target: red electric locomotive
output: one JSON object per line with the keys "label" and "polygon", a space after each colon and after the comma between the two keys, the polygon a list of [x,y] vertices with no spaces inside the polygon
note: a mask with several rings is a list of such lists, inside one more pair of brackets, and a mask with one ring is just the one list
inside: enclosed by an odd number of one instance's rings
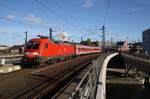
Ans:
{"label": "red electric locomotive", "polygon": [[36,38],[29,40],[29,41],[26,46],[25,53],[25,57],[24,55],[23,62],[26,63],[39,64],[41,63],[50,62],[50,61],[59,59],[63,57],[65,58],[67,57],[71,57],[77,55],[83,54],[94,53],[101,52],[100,48],[98,47],[94,47],[82,45],[69,44],[65,44],[55,43],[51,40],[50,40],[47,38]]}

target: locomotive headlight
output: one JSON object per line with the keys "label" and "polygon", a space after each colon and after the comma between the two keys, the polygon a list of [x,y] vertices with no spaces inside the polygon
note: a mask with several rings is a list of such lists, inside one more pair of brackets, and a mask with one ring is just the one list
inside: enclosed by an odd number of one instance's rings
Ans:
{"label": "locomotive headlight", "polygon": [[39,52],[34,52],[31,54],[35,55],[39,55]]}
{"label": "locomotive headlight", "polygon": [[25,55],[29,55],[29,52],[26,52]]}
{"label": "locomotive headlight", "polygon": [[26,52],[25,55],[39,55],[41,53],[37,52]]}

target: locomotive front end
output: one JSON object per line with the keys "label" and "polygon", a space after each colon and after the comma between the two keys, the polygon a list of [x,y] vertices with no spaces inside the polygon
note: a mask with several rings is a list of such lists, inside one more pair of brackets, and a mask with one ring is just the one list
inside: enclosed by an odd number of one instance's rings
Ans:
{"label": "locomotive front end", "polygon": [[40,41],[34,40],[30,40],[27,44],[25,50],[25,54],[23,59],[23,63],[28,64],[36,64],[40,62],[40,55],[41,57],[40,53],[41,49],[40,51]]}

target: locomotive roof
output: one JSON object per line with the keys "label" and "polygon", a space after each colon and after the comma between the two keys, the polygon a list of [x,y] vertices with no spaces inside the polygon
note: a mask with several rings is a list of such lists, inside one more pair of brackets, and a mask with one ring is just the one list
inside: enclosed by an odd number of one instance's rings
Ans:
{"label": "locomotive roof", "polygon": [[35,41],[42,42],[46,42],[47,41],[53,43],[53,41],[48,39],[49,38],[34,38],[29,41]]}

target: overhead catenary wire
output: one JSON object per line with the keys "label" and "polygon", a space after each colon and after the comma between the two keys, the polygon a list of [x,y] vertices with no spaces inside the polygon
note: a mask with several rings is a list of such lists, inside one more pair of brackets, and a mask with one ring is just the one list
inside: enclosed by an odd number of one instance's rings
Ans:
{"label": "overhead catenary wire", "polygon": [[7,6],[1,3],[0,2],[0,7],[3,8],[7,9],[8,11],[16,14],[20,16],[24,16],[27,15],[21,12],[23,11],[17,10],[15,9]]}
{"label": "overhead catenary wire", "polygon": [[[81,25],[77,18],[76,17],[69,13],[69,14],[66,15],[72,20],[74,20],[74,24],[75,23],[80,26],[81,26]],[[65,11],[64,7],[56,1],[56,2],[53,3],[59,8]]]}
{"label": "overhead catenary wire", "polygon": [[35,2],[43,8],[50,13],[54,14],[55,16],[64,21],[65,21],[63,18],[52,9],[46,5],[42,2],[38,0],[35,0]]}
{"label": "overhead catenary wire", "polygon": [[38,0],[35,0],[38,4],[44,8],[49,12],[53,14],[59,18],[64,21],[64,19],[52,9],[42,2]]}
{"label": "overhead catenary wire", "polygon": [[8,21],[15,23],[22,24],[23,25],[27,25],[32,27],[32,25],[30,24],[24,23],[24,22],[12,19],[8,19],[4,17],[0,16],[0,19]]}
{"label": "overhead catenary wire", "polygon": [[[66,23],[68,23],[70,26],[75,27],[75,26],[76,25],[71,23],[62,16],[57,12],[54,10],[49,6],[47,6],[47,4],[39,0],[35,0],[40,3],[37,4],[41,3],[39,4],[41,5],[42,3],[43,7],[46,7],[44,8],[48,10],[46,11],[50,11],[49,12],[54,14],[55,15],[60,19]],[[0,8],[1,7],[5,8],[11,12],[15,12],[14,13],[19,15],[22,16],[27,16],[25,15],[27,14],[23,13],[24,12],[18,9],[12,8],[2,4],[0,4]],[[12,19],[14,20],[9,20],[4,17],[1,17],[0,19],[7,20],[8,21],[12,21],[10,22],[21,24],[31,26],[35,26],[35,24],[33,23],[31,24],[27,22],[25,22],[22,20],[18,20]],[[66,16],[69,17],[74,20],[76,21],[74,22],[77,22],[75,18],[70,15]],[[58,6],[61,6],[61,8],[62,8],[65,9],[62,7],[63,6],[58,4]],[[37,27],[37,24],[36,25]]]}
{"label": "overhead catenary wire", "polygon": [[1,3],[0,2],[0,7],[3,8],[7,9],[7,11],[17,14],[17,16],[21,16],[19,17],[23,20],[22,21],[16,20],[12,19],[14,20],[8,20],[4,17],[0,17],[2,19],[13,22],[26,25],[35,26],[40,26],[44,28],[47,28],[48,30],[49,26],[42,25],[40,24],[36,24],[33,22],[23,22],[24,18],[28,15],[26,14],[21,11],[20,10],[9,7]]}
{"label": "overhead catenary wire", "polygon": [[59,14],[54,10],[41,1],[39,0],[35,0],[36,2],[37,3],[46,10],[50,13],[54,15],[59,19],[66,23],[67,23],[73,27],[77,27],[75,25],[69,22],[67,22],[69,21],[65,19]]}
{"label": "overhead catenary wire", "polygon": [[107,0],[106,8],[104,14],[104,19],[103,26],[105,26],[107,19],[110,6],[111,0]]}
{"label": "overhead catenary wire", "polygon": [[33,23],[28,23],[18,20],[12,19],[8,19],[5,17],[0,16],[0,19],[8,21],[15,23],[16,23],[28,26],[32,27],[35,26],[40,26],[47,29],[49,28],[44,26],[43,25],[37,24],[34,25]]}
{"label": "overhead catenary wire", "polygon": [[[8,19],[4,17],[0,16],[0,19],[12,22],[13,23],[15,23],[28,26],[31,27],[35,26],[35,25],[28,23],[23,22],[23,21],[12,19]],[[48,27],[44,27],[47,28],[48,30]]]}
{"label": "overhead catenary wire", "polygon": [[44,24],[37,24],[33,22],[32,23],[32,19],[31,21],[26,21],[25,19],[28,15],[23,12],[24,11],[20,12],[22,11],[8,6],[4,4],[0,3],[0,7],[4,9],[6,9],[7,12],[12,13],[16,15],[18,15],[16,16],[21,18],[19,18],[20,20],[17,19],[16,21],[16,18],[10,19],[6,17],[8,16],[0,16],[0,20],[3,20],[8,21],[12,23],[15,23],[23,25],[32,27],[39,26],[43,28],[50,29],[48,28],[52,25],[46,24],[42,23]]}
{"label": "overhead catenary wire", "polygon": [[[107,0],[106,5],[106,7],[104,11],[104,16],[103,25],[101,29],[102,31],[103,29],[103,35],[102,36],[100,36],[102,35],[98,36],[103,38],[103,40],[105,40],[105,27],[107,19],[110,6],[111,0]],[[84,30],[90,32],[92,31],[89,31],[89,29]],[[98,28],[98,30],[99,30],[99,29]],[[94,33],[94,32],[93,31],[93,33]],[[103,42],[104,42],[105,41],[103,41]]]}

